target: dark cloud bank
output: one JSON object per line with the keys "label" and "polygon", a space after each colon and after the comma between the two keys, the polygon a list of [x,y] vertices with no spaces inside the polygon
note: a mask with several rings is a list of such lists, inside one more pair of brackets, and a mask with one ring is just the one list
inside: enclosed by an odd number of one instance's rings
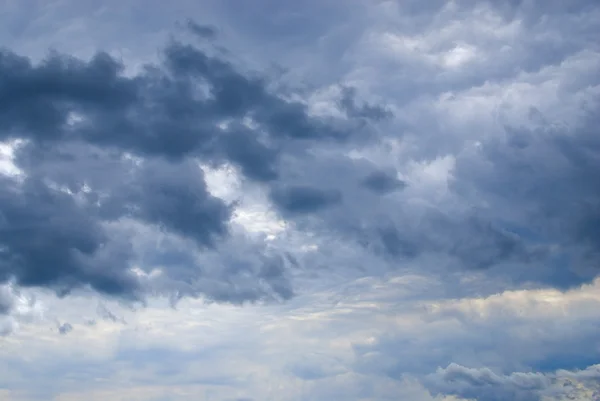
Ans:
{"label": "dark cloud bank", "polygon": [[[132,77],[123,76],[123,66],[106,53],[99,53],[87,62],[65,54],[53,53],[37,65],[5,48],[0,54],[0,139],[6,141],[21,140],[15,162],[24,172],[24,178],[1,176],[0,209],[0,281],[12,281],[21,286],[51,287],[64,295],[75,287],[88,286],[102,293],[137,299],[147,290],[129,268],[139,258],[125,234],[107,228],[107,224],[128,218],[144,222],[192,243],[199,250],[215,250],[220,242],[228,237],[228,224],[235,206],[209,194],[196,159],[215,166],[228,162],[238,167],[247,179],[269,186],[278,179],[277,164],[285,142],[344,141],[349,134],[326,120],[309,117],[305,105],[287,100],[269,91],[265,79],[241,73],[229,62],[192,46],[173,41],[164,48],[161,65],[146,65],[142,72]],[[320,194],[316,189],[281,186],[272,191],[272,200],[285,211],[305,213],[340,200],[340,195]],[[282,283],[282,269],[267,261],[255,274],[254,280],[266,282],[272,293],[286,298],[291,295],[288,285]],[[239,302],[261,299],[268,294],[249,288],[238,293],[234,282],[230,288],[203,292],[211,299]],[[210,278],[229,284],[240,271],[230,267]],[[216,31],[190,22],[189,27],[197,36],[214,37]],[[243,118],[253,118],[255,129],[241,123]]]}
{"label": "dark cloud bank", "polygon": [[[303,103],[288,100],[269,89],[269,79],[243,72],[236,65],[203,49],[172,40],[164,49],[159,64],[147,65],[135,76],[125,76],[122,65],[104,52],[87,61],[54,52],[37,65],[10,50],[0,51],[0,141],[20,140],[15,163],[25,172],[24,178],[0,176],[0,281],[26,286],[49,287],[65,295],[74,288],[88,286],[101,293],[135,299],[152,290],[129,268],[143,257],[117,223],[130,219],[141,221],[188,242],[201,252],[218,252],[220,244],[229,237],[228,223],[236,206],[210,195],[195,159],[216,166],[226,163],[236,166],[247,179],[265,187],[273,204],[284,216],[295,220],[314,213],[321,217],[346,202],[350,189],[317,185],[319,177],[307,177],[308,184],[296,185],[281,174],[282,159],[293,157],[301,167],[306,148],[335,144],[349,147],[371,137],[354,120],[377,122],[393,116],[385,107],[358,104],[354,89],[344,89],[339,104],[350,120],[312,117]],[[485,143],[481,155],[458,158],[452,190],[467,200],[474,192],[503,209],[517,208],[525,218],[515,225],[492,223],[492,216],[481,214],[458,218],[433,211],[420,227],[397,222],[375,226],[366,248],[377,242],[388,258],[413,258],[425,252],[440,252],[456,258],[462,266],[484,270],[503,263],[502,270],[518,281],[537,281],[563,287],[589,280],[597,275],[600,250],[600,178],[600,140],[597,134],[598,115],[595,103],[580,126],[561,129],[542,126],[537,132],[507,126],[507,141]],[[214,287],[205,286],[195,294],[222,301],[245,302],[276,296],[287,298],[294,294],[280,259],[268,259],[260,268],[245,268],[242,263],[217,271],[198,270],[198,278],[221,284]],[[364,188],[375,197],[399,192],[407,185],[390,174],[373,168],[352,170],[357,188]],[[322,217],[321,226],[361,245],[360,235],[355,236],[363,211],[358,210],[343,223]],[[180,280],[175,265],[187,264],[194,273],[194,260],[167,250],[162,256],[168,277],[189,289],[191,273]],[[190,22],[188,27],[198,36],[214,40],[217,30]],[[255,282],[240,288],[235,281],[250,274]],[[252,126],[243,122],[251,117]]]}

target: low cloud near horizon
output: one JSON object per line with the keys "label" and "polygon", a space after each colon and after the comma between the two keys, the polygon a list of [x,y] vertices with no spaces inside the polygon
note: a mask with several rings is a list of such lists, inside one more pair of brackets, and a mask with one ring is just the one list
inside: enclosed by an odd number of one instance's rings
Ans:
{"label": "low cloud near horizon", "polygon": [[600,46],[600,6],[593,1],[333,1],[209,0],[166,3],[136,0],[0,2],[0,400],[291,400],[523,401],[600,400]]}

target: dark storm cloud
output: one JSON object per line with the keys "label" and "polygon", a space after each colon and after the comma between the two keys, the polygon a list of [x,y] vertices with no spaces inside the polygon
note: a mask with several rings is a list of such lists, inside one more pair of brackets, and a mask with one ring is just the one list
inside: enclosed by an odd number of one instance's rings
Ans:
{"label": "dark storm cloud", "polygon": [[276,166],[278,158],[278,151],[273,146],[269,146],[256,139],[247,128],[239,126],[232,130],[226,135],[221,136],[218,141],[218,148],[222,153],[224,158],[229,160],[238,165],[245,176],[253,180],[265,182],[272,181],[278,177]]}
{"label": "dark storm cloud", "polygon": [[3,189],[0,193],[0,250],[2,257],[0,261],[0,277],[1,281],[16,280],[17,284],[25,286],[48,286],[64,292],[77,285],[90,285],[96,290],[110,294],[126,294],[133,295],[137,290],[136,279],[126,272],[127,263],[131,256],[128,246],[118,242],[119,238],[111,238],[95,218],[77,204],[73,197],[59,190],[51,188],[36,178],[28,178],[21,184],[3,176],[0,180]]}
{"label": "dark storm cloud", "polygon": [[[542,121],[537,128],[506,127],[507,134],[504,140],[497,139],[484,142],[480,152],[458,159],[453,189],[469,198],[475,195],[485,200],[491,205],[488,218],[501,218],[516,227],[515,232],[534,243],[557,244],[554,253],[554,259],[547,262],[547,269],[557,271],[556,276],[547,278],[556,286],[566,287],[590,280],[598,274],[600,265],[600,231],[598,227],[600,212],[600,179],[597,173],[600,168],[600,141],[596,133],[600,114],[597,110],[599,99],[594,100],[589,110],[583,110],[584,118],[572,126],[561,127]],[[515,249],[511,241],[498,238],[504,250]]]}
{"label": "dark storm cloud", "polygon": [[248,75],[244,75],[237,71],[231,63],[220,59],[210,57],[200,50],[189,45],[173,43],[165,51],[166,63],[171,71],[183,78],[189,79],[193,78],[205,80],[210,86],[210,100],[204,106],[208,115],[214,118],[230,118],[251,117],[266,130],[273,139],[345,139],[349,134],[339,130],[326,122],[309,116],[306,105],[296,102],[283,99],[269,92],[264,78]]}
{"label": "dark storm cloud", "polygon": [[130,215],[138,219],[163,227],[167,230],[194,240],[200,247],[213,247],[216,240],[228,234],[226,224],[231,215],[231,210],[223,201],[209,194],[204,181],[202,170],[193,162],[183,162],[175,164],[151,161],[145,161],[139,171],[134,172],[131,182],[124,179],[122,190],[114,194],[114,199],[121,208],[121,215]]}
{"label": "dark storm cloud", "polygon": [[[167,270],[159,288],[181,294],[205,295],[214,300],[238,303],[265,298],[270,292],[286,300],[294,294],[282,264],[269,255],[241,263],[237,258],[205,256],[200,263],[197,252],[225,252],[223,242],[229,240],[228,226],[234,207],[210,194],[195,158],[215,167],[226,162],[237,166],[245,178],[268,185],[274,204],[291,217],[321,211],[341,202],[341,191],[288,185],[278,176],[282,152],[290,153],[297,159],[307,144],[339,143],[352,137],[354,130],[333,119],[312,117],[304,103],[288,100],[269,89],[269,79],[243,71],[227,59],[173,40],[165,48],[159,63],[145,66],[134,76],[123,75],[124,66],[106,53],[98,53],[87,61],[53,51],[38,64],[7,49],[0,51],[0,140],[24,140],[15,152],[15,163],[26,176],[23,180],[3,176],[0,197],[0,281],[14,280],[18,285],[49,287],[64,295],[76,287],[89,287],[106,294],[137,298],[147,292],[147,283],[130,272],[130,267],[141,262]],[[125,229],[114,228],[130,217],[180,239],[158,250],[141,252]],[[213,30],[191,23],[187,27],[204,36],[212,36]],[[214,264],[221,272],[198,263]],[[203,285],[195,275],[203,275]],[[255,278],[254,284],[243,273]]]}
{"label": "dark storm cloud", "polygon": [[551,378],[539,373],[515,373],[509,376],[503,376],[496,374],[489,369],[485,368],[479,369],[471,369],[455,364],[451,364],[445,369],[440,369],[438,372],[440,382],[446,384],[446,393],[455,394],[467,398],[473,398],[483,401],[498,401],[510,399],[517,401],[538,401],[541,397],[541,390],[550,387],[552,380]]}
{"label": "dark storm cloud", "polygon": [[[340,138],[345,135],[324,122],[308,116],[306,106],[300,103],[287,101],[267,91],[265,79],[242,74],[229,61],[211,56],[193,46],[172,42],[164,49],[164,65],[148,65],[142,73],[130,78],[120,75],[124,67],[105,53],[99,53],[87,62],[54,52],[38,65],[34,65],[26,58],[4,49],[0,54],[0,83],[3,89],[0,96],[0,139],[27,138],[43,141],[79,139],[94,144],[114,147],[144,155],[159,155],[171,158],[179,158],[191,154],[211,154],[220,151],[237,159],[248,160],[239,155],[239,139],[219,140],[217,134],[221,132],[220,124],[233,119],[239,122],[242,117],[251,117],[265,130],[272,139],[295,138],[301,139]],[[259,132],[248,130],[243,140],[255,155],[265,146],[256,142]],[[83,119],[78,123],[68,124],[75,114]],[[266,162],[272,162],[273,157],[265,147]],[[259,156],[252,160],[260,164]],[[246,170],[251,170],[250,165],[244,164]]]}
{"label": "dark storm cloud", "polygon": [[[312,230],[321,230],[365,251],[367,260],[379,259],[393,269],[402,269],[410,260],[432,254],[442,256],[446,263],[461,269],[493,271],[512,282],[511,276],[517,277],[515,283],[524,278],[539,283],[548,281],[543,270],[531,267],[544,260],[547,250],[542,246],[528,243],[526,238],[495,223],[486,216],[478,216],[469,210],[463,213],[453,213],[435,208],[415,210],[410,198],[410,187],[387,171],[378,169],[368,161],[354,159],[328,150],[315,152],[282,165],[279,171],[281,179],[291,183],[287,185],[275,185],[271,193],[271,200],[285,216],[294,217],[316,213],[318,217],[302,226]],[[526,270],[527,275],[516,270]]]}
{"label": "dark storm cloud", "polygon": [[[38,223],[27,232],[27,236],[61,234],[72,241],[81,240],[94,231],[66,236],[78,226],[98,229],[100,233],[100,246],[92,252],[92,260],[100,250],[106,259],[110,254],[110,248],[101,241],[111,241],[114,250],[117,244],[129,253],[114,254],[115,262],[105,259],[104,278],[117,285],[121,277],[133,263],[148,269],[159,268],[165,272],[152,286],[151,291],[180,296],[205,296],[212,300],[239,303],[267,298],[274,294],[285,299],[289,298],[293,292],[282,265],[272,258],[255,256],[264,250],[258,246],[253,252],[242,251],[241,245],[248,247],[250,244],[231,243],[227,224],[233,207],[208,193],[202,171],[193,160],[172,161],[150,158],[141,161],[132,159],[117,152],[79,143],[62,143],[58,146],[41,146],[31,143],[16,150],[16,163],[29,174],[28,180],[37,179],[41,187],[66,202],[71,209],[71,224],[64,222],[58,227],[49,226],[46,219],[60,224],[65,218],[58,208],[46,207],[47,215],[43,220],[36,215],[37,207],[26,208],[20,219],[12,219],[4,228],[6,232],[22,229],[25,217]],[[19,265],[9,264],[6,271],[9,277],[16,275],[18,284],[47,286],[66,291],[72,287],[89,285],[106,293],[93,276],[85,275],[86,266],[77,259],[70,266],[71,281],[65,282],[65,272],[50,265],[45,266],[62,285],[52,285],[34,271],[44,267],[39,264],[28,264],[26,271],[41,281],[37,282],[26,281],[23,273],[14,271]],[[106,225],[119,227],[123,218],[132,218],[153,227],[165,237],[158,242],[143,239],[145,227],[140,234],[138,229],[106,230]],[[142,281],[127,274],[133,287],[123,287],[113,295],[128,296],[135,288],[143,296]],[[69,255],[76,245],[66,241],[54,243],[53,251]],[[22,249],[21,239],[11,236],[13,242],[8,249],[14,252]],[[16,192],[8,198],[16,205],[22,205],[24,195],[16,199]],[[85,224],[71,225],[77,216],[87,219]],[[19,182],[6,178],[17,189],[21,188]],[[239,260],[236,255],[243,252],[246,261]],[[41,182],[45,180],[53,184],[51,188]]]}
{"label": "dark storm cloud", "polygon": [[488,268],[494,265],[513,260],[528,261],[535,257],[535,251],[527,249],[526,242],[517,235],[495,227],[490,223],[481,219],[472,217],[453,227],[447,227],[447,234],[452,233],[452,238],[449,243],[450,253],[458,258],[467,266],[471,268],[481,269]]}
{"label": "dark storm cloud", "polygon": [[[103,293],[130,297],[142,291],[138,279],[127,270],[137,257],[128,239],[107,231],[106,224],[130,216],[195,243],[199,249],[211,249],[227,236],[232,207],[208,193],[202,172],[187,156],[199,157],[210,164],[232,162],[251,180],[267,182],[276,180],[280,142],[292,139],[313,140],[343,138],[342,134],[328,123],[309,116],[305,105],[283,99],[267,90],[268,81],[239,72],[230,62],[188,45],[172,42],[164,50],[162,64],[145,66],[142,72],[132,77],[123,76],[123,66],[105,53],[99,53],[87,62],[56,52],[37,64],[8,50],[0,51],[0,140],[26,139],[17,151],[15,162],[27,176],[23,181],[3,176],[0,197],[0,277],[1,281],[14,280],[18,285],[51,287],[62,293],[79,286],[89,286]],[[276,196],[288,210],[311,212],[339,201],[340,194],[292,189]],[[293,291],[281,276],[285,273],[270,262],[256,272],[256,280],[272,283],[274,291],[288,299]],[[227,301],[227,291],[234,291],[235,302],[260,299],[264,290],[256,293],[247,285],[238,291],[228,286],[212,290],[212,298]],[[143,159],[140,164],[126,157],[125,151]],[[250,128],[242,123],[244,118],[251,118],[257,127]],[[235,269],[224,269],[223,274],[237,274]]]}
{"label": "dark storm cloud", "polygon": [[122,67],[106,53],[99,53],[87,63],[69,56],[53,53],[40,65],[33,66],[29,59],[15,54],[7,50],[0,50],[0,126],[0,138],[4,139],[25,137],[40,140],[60,140],[70,135],[69,130],[65,127],[70,111],[88,112],[97,118],[101,116],[112,116],[121,112],[136,100],[137,92],[135,81],[120,77]]}
{"label": "dark storm cloud", "polygon": [[385,209],[380,205],[382,213],[381,217],[367,220],[364,216],[354,216],[349,212],[345,212],[346,220],[341,227],[345,229],[344,235],[351,237],[360,245],[374,254],[381,256],[397,268],[402,268],[406,262],[426,256],[438,255],[444,259],[445,269],[456,269],[460,271],[485,271],[487,275],[501,277],[503,281],[515,284],[522,281],[529,281],[538,283],[547,283],[553,269],[548,266],[541,267],[549,252],[546,246],[531,244],[523,237],[492,224],[490,220],[469,214],[456,216],[431,210],[419,214],[418,218],[411,217],[411,210],[402,204],[397,204],[398,211]]}
{"label": "dark storm cloud", "polygon": [[[0,140],[28,139],[17,154],[16,164],[28,175],[23,184],[8,178],[0,199],[2,210],[0,280],[15,279],[19,285],[49,286],[64,291],[82,284],[110,294],[129,294],[139,290],[138,279],[126,273],[137,257],[128,239],[116,238],[105,226],[129,217],[150,224],[159,230],[195,242],[195,250],[215,250],[229,238],[228,225],[234,207],[208,193],[202,172],[190,159],[197,158],[210,165],[234,163],[246,178],[264,185],[277,209],[289,219],[317,213],[320,227],[329,232],[333,226],[344,240],[358,231],[359,240],[382,251],[393,258],[414,258],[426,252],[450,255],[464,267],[482,270],[512,263],[535,264],[547,256],[539,250],[557,241],[562,247],[579,248],[575,262],[583,266],[598,259],[597,198],[596,192],[597,142],[593,135],[556,136],[552,140],[520,129],[507,143],[484,143],[484,158],[495,167],[486,169],[478,158],[459,157],[452,187],[457,194],[477,193],[503,210],[520,210],[522,205],[537,205],[537,212],[523,212],[533,229],[543,232],[540,248],[520,230],[509,230],[494,216],[442,216],[427,212],[422,221],[411,221],[412,212],[402,198],[386,201],[404,192],[405,183],[384,172],[368,173],[345,160],[352,184],[325,171],[333,167],[330,154],[317,157],[319,170],[309,168],[312,161],[305,151],[309,146],[334,144],[341,151],[350,151],[362,138],[338,120],[311,116],[305,103],[290,100],[270,89],[269,78],[246,72],[229,60],[193,46],[171,40],[161,55],[161,61],[132,76],[123,75],[123,66],[104,52],[87,61],[54,52],[38,65],[10,51],[0,51]],[[387,108],[357,101],[356,91],[346,87],[338,104],[350,118],[374,122],[391,116]],[[159,259],[188,284],[192,279],[173,266],[196,265],[196,255],[170,249]],[[269,272],[267,280],[284,299],[293,291]],[[246,288],[231,299],[255,299],[263,294]],[[232,287],[224,286],[211,293],[214,299],[224,300]],[[559,155],[561,162],[548,169],[545,154]],[[566,278],[560,274],[546,274],[545,281],[555,283]],[[527,269],[526,279],[537,281],[540,269]],[[364,206],[374,198],[382,200],[374,210]],[[126,160],[125,153],[145,160],[139,164]],[[546,270],[566,271],[566,267],[553,263]],[[558,197],[547,189],[557,185],[562,186]],[[596,271],[576,272],[589,279]],[[566,227],[570,234],[566,238],[557,227]],[[262,270],[251,268],[258,282]],[[358,182],[369,191],[355,191]],[[240,276],[234,267],[227,274]],[[295,182],[294,174],[304,176]],[[99,268],[105,262],[111,269]]]}

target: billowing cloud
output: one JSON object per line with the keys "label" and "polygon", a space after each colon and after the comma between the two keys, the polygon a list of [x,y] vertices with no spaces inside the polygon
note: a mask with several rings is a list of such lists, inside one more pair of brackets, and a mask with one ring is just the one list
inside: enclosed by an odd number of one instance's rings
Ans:
{"label": "billowing cloud", "polygon": [[[314,139],[327,138],[337,131],[325,123],[308,115],[304,104],[283,99],[269,92],[264,81],[238,72],[232,64],[188,45],[172,43],[165,49],[165,66],[147,66],[143,73],[133,77],[122,76],[122,66],[107,53],[100,53],[87,62],[55,52],[38,65],[9,51],[2,52],[2,135],[4,139],[25,141],[19,146],[14,163],[23,173],[19,178],[3,177],[2,210],[3,280],[15,279],[22,286],[50,286],[64,292],[84,284],[108,294],[138,297],[141,291],[139,279],[130,271],[136,256],[129,239],[114,232],[116,223],[128,217],[192,241],[199,248],[216,248],[216,242],[227,238],[233,206],[208,193],[199,163],[235,163],[250,180],[270,181],[276,178],[277,143],[286,138]],[[286,197],[290,206],[307,202],[294,192]],[[333,199],[308,195],[316,207]],[[254,300],[262,296],[249,294],[238,299]],[[253,119],[256,129],[244,124],[245,119]],[[270,280],[269,276],[255,278]]]}
{"label": "billowing cloud", "polygon": [[451,363],[447,368],[439,369],[435,376],[439,381],[438,386],[444,389],[445,393],[459,394],[465,397],[485,401],[503,400],[510,399],[514,400],[533,401],[552,399],[564,400],[569,399],[574,400],[595,399],[600,396],[600,388],[599,384],[600,367],[596,365],[580,371],[561,371],[551,374],[516,372],[506,376],[498,375],[486,368],[476,369],[471,369]]}

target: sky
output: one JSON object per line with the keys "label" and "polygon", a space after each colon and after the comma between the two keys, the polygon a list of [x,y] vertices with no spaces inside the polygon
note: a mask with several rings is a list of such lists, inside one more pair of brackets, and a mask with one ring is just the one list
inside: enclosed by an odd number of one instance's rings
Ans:
{"label": "sky", "polygon": [[414,0],[101,0],[0,0],[0,400],[255,401],[600,401],[600,4],[593,0],[418,1]]}

